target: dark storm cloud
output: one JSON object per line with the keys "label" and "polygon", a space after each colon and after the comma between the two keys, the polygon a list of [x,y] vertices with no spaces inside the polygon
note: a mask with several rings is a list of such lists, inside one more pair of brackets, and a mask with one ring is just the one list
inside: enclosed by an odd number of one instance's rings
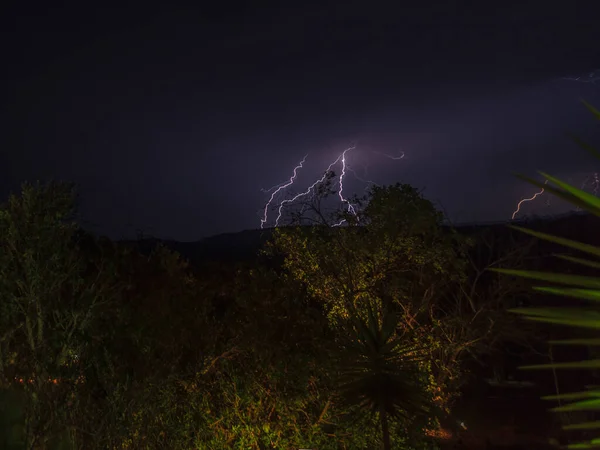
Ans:
{"label": "dark storm cloud", "polygon": [[[256,227],[264,196],[259,190],[286,179],[303,154],[309,153],[303,181],[315,176],[346,146],[355,141],[363,151],[352,156],[369,162],[369,175],[381,183],[407,181],[424,188],[431,199],[439,199],[453,216],[467,220],[504,218],[509,215],[524,186],[510,178],[512,170],[530,173],[539,168],[574,176],[593,169],[563,135],[568,129],[598,142],[595,124],[578,100],[581,96],[600,105],[600,87],[555,79],[593,68],[600,61],[592,2],[568,6],[536,2],[503,3],[497,7],[477,2],[444,2],[416,7],[364,6],[364,2],[348,2],[341,6],[320,2],[315,6],[231,7],[191,10],[84,10],[13,11],[5,30],[6,95],[2,190],[15,189],[21,180],[53,177],[73,180],[81,184],[84,213],[98,229],[116,236],[142,227],[160,236],[191,240],[210,234]],[[372,154],[372,150],[391,153],[404,149],[406,160],[390,162]]]}

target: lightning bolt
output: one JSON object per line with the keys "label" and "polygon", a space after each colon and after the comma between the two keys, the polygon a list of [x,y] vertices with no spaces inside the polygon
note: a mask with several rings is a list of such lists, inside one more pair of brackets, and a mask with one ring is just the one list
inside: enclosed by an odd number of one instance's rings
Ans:
{"label": "lightning bolt", "polygon": [[402,150],[399,155],[392,155],[385,153],[377,151],[373,151],[373,153],[378,154],[393,160],[400,160],[404,158],[405,156],[405,154]]}
{"label": "lightning bolt", "polygon": [[[357,211],[351,201],[345,196],[344,191],[347,187],[347,176],[352,175],[358,180],[366,184],[379,186],[378,184],[362,177],[349,165],[347,158],[348,153],[356,149],[356,145],[352,145],[344,150],[326,169],[321,177],[314,181],[306,190],[295,195],[280,202],[277,208],[277,215],[273,227],[279,227],[285,208],[290,205],[309,195],[314,195],[316,187],[325,182],[333,167],[338,164],[341,164],[341,172],[337,181],[334,185],[339,187],[337,195],[341,203],[344,204],[348,213],[357,216]],[[305,156],[303,160],[295,167],[292,175],[288,181],[284,183],[277,184],[268,189],[260,189],[264,193],[271,193],[270,197],[263,210],[261,221],[261,230],[265,226],[268,220],[268,216],[269,210],[273,205],[278,194],[282,192],[289,187],[296,181],[298,170],[302,168],[307,156]],[[383,156],[392,160],[402,160],[406,155],[403,151],[398,154],[394,155],[376,151],[372,152]],[[339,226],[347,221],[344,219],[331,226]],[[302,212],[307,208],[303,203]],[[366,164],[364,170],[366,176],[367,168]]]}
{"label": "lightning bolt", "polygon": [[[327,176],[331,171],[332,168],[341,161],[342,163],[342,172],[340,176],[340,190],[338,193],[339,198],[344,202],[345,202],[351,207],[350,203],[343,197],[343,178],[346,172],[346,161],[345,157],[348,152],[355,149],[355,146],[351,146],[343,151],[327,168],[324,172],[321,178],[318,179],[304,191],[289,199],[286,199],[281,202],[278,209],[278,215],[275,221],[275,227],[278,227],[283,213],[283,210],[285,206],[295,202],[304,197],[311,194],[318,185],[324,182]],[[352,206],[352,212],[354,209]]]}
{"label": "lightning bolt", "polygon": [[270,188],[266,189],[267,188],[261,188],[260,191],[264,193],[269,193],[275,189],[281,187],[285,182],[284,183],[280,183],[275,185]]}
{"label": "lightning bolt", "polygon": [[[539,192],[535,193],[532,197],[520,200],[517,206],[517,209],[513,212],[511,220],[514,220],[516,216],[520,210],[521,206],[523,203],[535,200],[536,198],[544,193],[545,189],[543,187]],[[548,180],[547,179],[544,184],[548,184]]]}
{"label": "lightning bolt", "polygon": [[302,168],[305,162],[308,155],[305,155],[301,162],[294,168],[293,173],[288,182],[273,187],[268,191],[275,189],[272,193],[269,200],[266,204],[264,208],[263,215],[261,222],[260,228],[263,229],[265,224],[268,219],[268,210],[274,199],[277,194],[293,184],[297,176],[298,171]]}
{"label": "lightning bolt", "polygon": [[[361,182],[367,184],[376,185],[374,186],[378,186],[380,185],[371,180],[368,180],[358,175],[358,174],[351,166],[347,165],[346,169],[353,174],[354,177]],[[364,189],[368,189],[368,185],[367,187]]]}
{"label": "lightning bolt", "polygon": [[346,174],[346,158],[345,156],[348,151],[354,147],[345,150],[342,154],[342,171],[339,180],[340,188],[338,192],[339,197],[341,202],[345,202],[348,206],[348,212],[356,216],[356,211],[352,205],[343,195],[343,180]]}
{"label": "lightning bolt", "polygon": [[[591,185],[593,195],[597,196],[600,184],[600,178],[598,173],[597,172],[590,175],[588,175],[583,181],[580,186],[580,190],[585,190],[588,185],[588,183],[592,178]],[[581,211],[581,209],[578,205],[575,209],[577,211]]]}

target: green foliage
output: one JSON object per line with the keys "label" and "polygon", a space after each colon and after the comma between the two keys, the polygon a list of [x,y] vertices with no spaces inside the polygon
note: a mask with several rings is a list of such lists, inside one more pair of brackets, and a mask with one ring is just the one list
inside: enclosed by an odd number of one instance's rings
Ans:
{"label": "green foliage", "polygon": [[463,242],[441,228],[441,214],[415,190],[406,184],[374,189],[365,200],[357,222],[349,221],[349,227],[280,228],[268,254],[284,260],[281,268],[274,259],[247,265],[209,265],[193,269],[176,253],[161,245],[144,254],[135,247],[86,236],[73,222],[74,190],[69,184],[24,185],[21,196],[12,196],[0,212],[0,400],[12,414],[4,414],[4,448],[75,449],[311,448],[326,449],[379,447],[382,440],[399,448],[427,449],[426,430],[436,427],[437,411],[447,408],[454,392],[449,383],[460,376],[460,351],[471,344],[457,331],[459,320],[441,308],[450,291],[466,280]]}
{"label": "green foliage", "polygon": [[[444,358],[442,321],[435,317],[437,305],[444,292],[457,282],[464,280],[465,263],[461,245],[454,234],[441,229],[442,215],[411,186],[399,185],[373,189],[362,203],[356,220],[348,219],[349,226],[330,228],[326,216],[322,226],[277,229],[270,253],[283,256],[287,276],[305,286],[312,298],[319,302],[327,313],[330,325],[337,335],[340,355],[338,370],[342,373],[338,394],[351,404],[377,413],[385,443],[389,442],[387,418],[400,419],[395,422],[403,431],[395,434],[397,441],[423,436],[425,426],[436,426],[425,421],[417,426],[413,420],[424,415],[417,412],[445,409],[452,395],[444,383],[458,374],[460,362],[458,358]],[[382,395],[384,385],[387,390],[386,397]]]}
{"label": "green foliage", "polygon": [[397,333],[398,321],[394,314],[384,311],[381,320],[371,306],[366,306],[367,319],[362,319],[357,313],[352,313],[347,327],[349,332],[342,333],[339,369],[341,373],[339,391],[343,400],[348,404],[370,410],[372,414],[378,414],[381,424],[384,448],[389,449],[391,445],[388,418],[402,419],[406,428],[412,427],[423,417],[427,418],[431,412],[432,400],[427,394],[427,380],[423,376],[422,364],[425,353],[416,345]]}
{"label": "green foliage", "polygon": [[390,187],[373,189],[367,199],[367,206],[360,212],[358,222],[353,226],[333,228],[322,226],[277,229],[273,251],[285,254],[284,268],[296,279],[303,282],[311,294],[325,303],[329,309],[332,320],[346,315],[348,307],[376,298],[397,304],[410,305],[411,309],[425,309],[432,298],[432,293],[446,285],[454,277],[460,277],[464,264],[455,252],[453,236],[441,230],[441,214],[415,190],[408,185],[396,185]]}
{"label": "green foliage", "polygon": [[72,220],[74,193],[72,186],[54,183],[42,186],[23,185],[21,197],[12,195],[0,211],[0,332],[0,382],[3,389],[15,390],[20,398],[25,424],[22,435],[29,449],[47,445],[72,422],[73,416],[67,407],[77,392],[80,373],[80,357],[85,351],[84,336],[89,329],[94,312],[106,299],[102,281],[95,286],[86,279],[87,265],[76,249],[76,226]]}
{"label": "green foliage", "polygon": [[[341,366],[344,381],[340,387],[341,392],[353,402],[366,406],[376,414],[382,408],[392,417],[404,416],[408,418],[406,411],[410,411],[410,418],[416,413],[426,413],[427,407],[425,396],[419,397],[420,391],[418,384],[418,364],[424,359],[420,349],[406,342],[403,336],[395,334],[398,324],[393,314],[385,313],[381,323],[372,308],[367,307],[367,320],[354,316],[350,319],[351,325],[350,336],[345,335],[346,341],[343,345],[343,354]],[[399,377],[400,374],[411,374],[413,379]]]}
{"label": "green foliage", "polygon": [[212,409],[216,416],[202,438],[203,442],[211,442],[210,448],[302,448],[336,449],[340,446],[370,448],[377,442],[377,434],[369,417],[352,415],[352,408],[341,403],[336,396],[335,366],[331,358],[337,346],[325,316],[317,305],[311,305],[296,282],[267,269],[254,268],[247,270],[240,270],[236,278],[236,310],[232,314],[231,321],[236,323],[239,336],[236,340],[237,356],[235,360],[226,360],[212,389]]}
{"label": "green foliage", "polygon": [[[589,307],[561,308],[525,308],[513,310],[515,313],[522,314],[529,320],[570,326],[576,328],[586,329],[596,332],[600,329],[600,313],[593,302],[600,300],[600,278],[591,276],[549,273],[544,272],[495,269],[501,273],[551,283],[560,286],[542,286],[533,288],[540,292],[583,300],[593,304]],[[555,185],[544,186],[547,191],[590,213],[600,217],[600,199],[540,171],[543,177]],[[566,405],[553,408],[555,412],[576,411],[600,411],[600,389],[592,387],[582,392],[545,397],[545,399],[566,401]],[[590,245],[518,227],[512,227],[534,237],[553,242],[596,258],[600,256],[600,248]],[[600,360],[593,359],[589,360],[523,367],[527,369],[594,369],[600,367]],[[599,269],[600,263],[596,260],[565,255],[556,255],[585,268]],[[599,346],[600,339],[594,338],[572,339],[551,342],[554,344]],[[600,421],[594,421],[565,426],[564,430],[587,430],[600,429]],[[600,438],[596,438],[568,446],[568,448],[599,448]],[[600,154],[584,143],[578,140],[591,153],[600,159]],[[586,103],[587,108],[600,120],[600,113]],[[537,186],[542,186],[542,184],[529,178],[521,176],[521,178]]]}
{"label": "green foliage", "polygon": [[206,268],[197,277],[177,254],[159,245],[149,256],[132,249],[82,235],[71,220],[74,196],[71,185],[53,184],[33,186],[25,185],[21,197],[13,196],[1,212],[0,292],[2,296],[0,324],[1,374],[3,411],[3,448],[172,449],[211,448],[304,448],[375,447],[379,436],[372,418],[358,415],[336,398],[336,375],[330,360],[337,344],[321,308],[310,305],[302,287],[296,282],[264,267]]}

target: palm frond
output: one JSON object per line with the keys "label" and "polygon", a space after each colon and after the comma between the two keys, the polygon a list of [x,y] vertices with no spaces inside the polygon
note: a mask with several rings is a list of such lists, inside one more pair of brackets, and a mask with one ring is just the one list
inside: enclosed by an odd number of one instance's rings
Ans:
{"label": "palm frond", "polygon": [[600,248],[592,245],[581,243],[577,241],[572,240],[559,237],[545,233],[527,229],[522,227],[509,225],[509,228],[525,233],[537,238],[555,243],[569,248],[590,254],[595,256],[600,257]]}
{"label": "palm frond", "polygon": [[[591,302],[592,307],[561,308],[521,308],[510,311],[524,316],[528,320],[588,329],[600,333],[600,311],[593,306],[600,300],[600,277],[542,272],[499,269],[489,269],[498,273],[550,283],[550,286],[537,286],[532,289],[542,293],[563,296]],[[600,199],[596,196],[568,184],[544,172],[539,172],[546,182],[541,182],[522,175],[516,175],[521,179],[550,193],[600,218]],[[587,391],[543,397],[546,400],[566,401],[568,403],[551,409],[556,412],[587,411],[600,411],[600,389],[592,388]],[[560,237],[515,226],[510,227],[540,239],[552,242],[600,259],[600,248],[595,246]],[[600,359],[588,359],[582,361],[524,366],[520,369],[529,370],[552,369],[600,369]],[[600,336],[595,338],[579,338],[551,341],[552,344],[571,345],[600,346]],[[562,259],[587,268],[600,269],[600,262],[568,255],[555,255]],[[600,429],[600,420],[567,425],[562,428],[568,430],[587,430]],[[570,445],[566,448],[600,448],[600,438]],[[571,136],[576,143],[595,157],[600,159],[600,153],[579,138]],[[583,103],[599,121],[600,111],[587,103]]]}
{"label": "palm frond", "polygon": [[574,257],[569,255],[559,254],[555,254],[553,255],[564,260],[585,266],[594,269],[599,269],[600,271],[600,262],[593,261],[585,259]]}
{"label": "palm frond", "polygon": [[547,272],[531,271],[521,270],[501,269],[492,268],[488,270],[507,275],[511,275],[523,278],[527,278],[540,281],[545,281],[558,284],[576,286],[583,288],[600,289],[600,278],[576,275],[564,274],[559,274]]}
{"label": "palm frond", "polygon": [[429,404],[422,388],[419,384],[419,364],[425,357],[425,353],[416,345],[401,340],[397,335],[398,318],[390,312],[384,312],[380,319],[371,306],[365,306],[365,318],[353,313],[351,320],[353,332],[349,333],[343,341],[343,353],[340,365],[341,370],[339,391],[346,402],[370,409],[374,414],[384,411],[391,417],[413,418],[417,415],[427,414]]}
{"label": "palm frond", "polygon": [[[571,204],[600,217],[600,208],[594,205],[588,204],[579,197],[571,193],[541,182],[532,178],[520,174],[516,174],[517,177],[533,185],[566,201]],[[538,172],[543,176],[548,176],[542,172]],[[573,190],[578,188],[572,187]]]}

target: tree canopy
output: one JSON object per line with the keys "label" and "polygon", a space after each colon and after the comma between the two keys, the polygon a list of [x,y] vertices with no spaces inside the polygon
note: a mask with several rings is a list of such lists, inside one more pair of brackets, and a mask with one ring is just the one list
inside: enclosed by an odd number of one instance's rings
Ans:
{"label": "tree canopy", "polygon": [[213,263],[195,267],[162,244],[147,252],[137,246],[94,237],[80,229],[75,220],[76,197],[72,184],[24,185],[20,195],[12,195],[0,211],[0,399],[6,406],[3,448],[26,449],[277,448],[378,448],[426,448],[458,391],[463,351],[474,347],[473,335],[465,332],[469,320],[450,294],[470,281],[468,242],[442,223],[442,215],[415,189],[406,185],[373,188],[364,199],[355,199],[356,215],[345,214],[343,226],[328,227],[329,218],[339,223],[339,213],[316,215],[323,220],[309,227],[279,227],[260,259],[245,263]]}

